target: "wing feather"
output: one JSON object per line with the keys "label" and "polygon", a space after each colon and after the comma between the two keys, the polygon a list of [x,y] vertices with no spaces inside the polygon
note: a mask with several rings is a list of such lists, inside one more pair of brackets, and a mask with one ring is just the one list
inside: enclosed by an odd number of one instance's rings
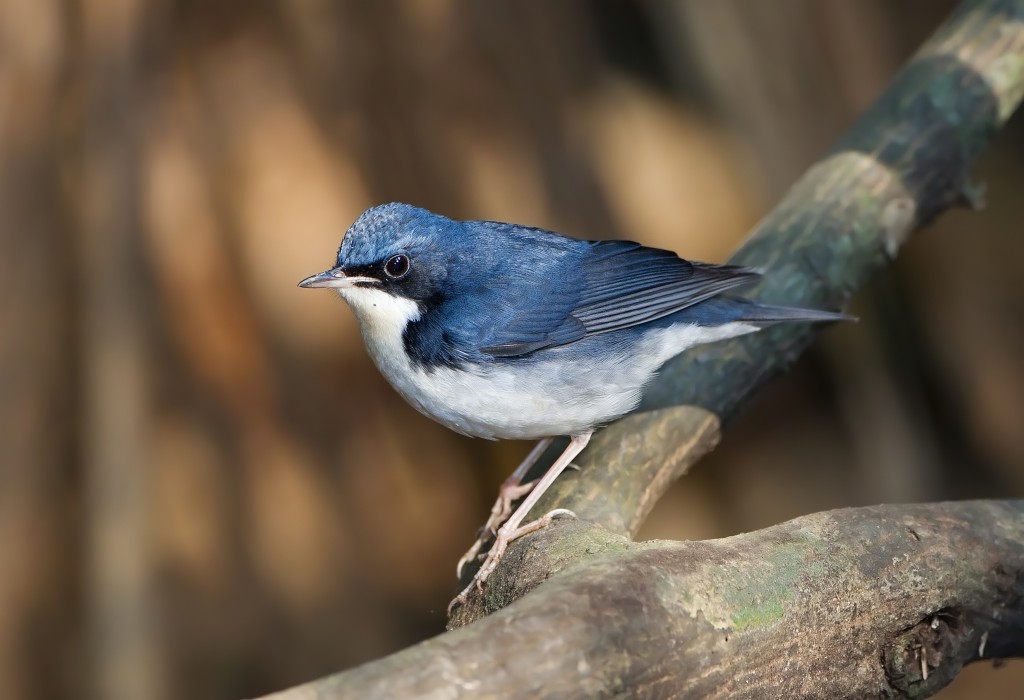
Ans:
{"label": "wing feather", "polygon": [[668,251],[644,247],[634,243],[610,241],[593,243],[596,253],[584,266],[585,288],[571,314],[582,322],[588,335],[626,328],[659,319],[739,286],[751,283],[759,277],[758,271],[746,267],[697,263],[684,260]]}
{"label": "wing feather", "polygon": [[716,296],[730,289],[753,282],[761,275],[751,268],[690,262],[680,258],[674,253],[626,241],[580,242],[586,246],[574,262],[576,266],[558,278],[544,281],[549,287],[546,302],[539,304],[523,297],[514,313],[499,328],[495,328],[482,352],[497,357],[520,356],[574,342],[588,336],[636,326],[662,318]]}

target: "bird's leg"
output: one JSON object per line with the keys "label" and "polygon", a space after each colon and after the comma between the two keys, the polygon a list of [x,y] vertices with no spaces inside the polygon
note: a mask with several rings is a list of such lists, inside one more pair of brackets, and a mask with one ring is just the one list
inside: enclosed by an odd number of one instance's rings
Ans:
{"label": "bird's leg", "polygon": [[508,518],[512,511],[512,503],[530,492],[537,482],[522,483],[524,478],[551,443],[554,438],[548,437],[540,440],[516,469],[500,486],[498,498],[491,510],[491,514],[484,528],[492,533]]}
{"label": "bird's leg", "polygon": [[569,445],[541,478],[524,501],[504,524],[497,530],[494,542],[483,564],[470,583],[450,604],[448,610],[449,614],[456,604],[464,604],[469,592],[474,585],[481,590],[485,581],[495,569],[509,544],[520,537],[546,527],[558,515],[568,515],[575,517],[574,513],[566,509],[557,509],[524,526],[519,526],[532,508],[561,473],[586,446],[592,436],[592,431],[571,437]]}
{"label": "bird's leg", "polygon": [[511,506],[514,501],[530,492],[535,487],[535,482],[522,483],[523,479],[551,443],[554,438],[548,437],[540,440],[510,476],[504,481],[499,489],[498,498],[491,510],[490,516],[480,532],[478,537],[472,546],[460,559],[457,565],[457,578],[461,579],[463,567],[478,556],[480,550],[489,538],[495,534],[498,528],[508,517],[512,510]]}
{"label": "bird's leg", "polygon": [[593,432],[572,436],[568,446],[536,484],[526,499],[496,532],[495,541],[483,565],[474,579],[479,589],[496,567],[509,543],[522,536],[543,528],[551,522],[555,515],[568,515],[575,518],[575,513],[566,509],[556,509],[537,520],[524,526],[519,526],[532,508],[559,476],[571,463],[587,445]]}

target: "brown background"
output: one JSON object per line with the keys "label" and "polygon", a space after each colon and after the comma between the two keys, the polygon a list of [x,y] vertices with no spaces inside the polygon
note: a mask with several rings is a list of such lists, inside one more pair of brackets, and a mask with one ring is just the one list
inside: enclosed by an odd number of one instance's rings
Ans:
{"label": "brown background", "polygon": [[[391,391],[368,363],[351,314],[333,294],[296,289],[298,279],[330,266],[341,233],[369,205],[400,199],[458,218],[509,219],[587,237],[629,237],[708,261],[724,260],[762,213],[869,103],[953,4],[946,1],[828,0],[508,3],[297,0],[0,0],[0,698],[234,698],[265,693],[379,656],[439,632],[454,588],[454,563],[482,521],[497,486],[528,446],[465,440],[418,416]],[[977,175],[988,183],[987,211],[951,213],[920,235],[899,261],[854,300],[861,324],[832,328],[788,376],[773,383],[729,430],[724,445],[673,490],[650,518],[644,537],[707,538],[753,529],[816,510],[879,503],[1024,494],[1024,295],[1023,260],[1024,123],[1018,117],[986,155]],[[1024,663],[971,668],[942,697],[1024,697]]]}

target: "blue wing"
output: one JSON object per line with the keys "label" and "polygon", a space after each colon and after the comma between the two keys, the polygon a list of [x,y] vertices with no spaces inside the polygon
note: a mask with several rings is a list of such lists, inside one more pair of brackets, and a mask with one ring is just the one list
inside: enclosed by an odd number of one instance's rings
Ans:
{"label": "blue wing", "polygon": [[746,267],[689,262],[668,251],[649,248],[630,242],[594,242],[593,250],[584,267],[585,284],[581,298],[571,314],[582,322],[588,335],[616,330],[649,322],[680,311],[735,287],[751,283],[760,276],[759,272]]}
{"label": "blue wing", "polygon": [[[499,285],[505,312],[497,314],[501,322],[489,328],[480,351],[495,357],[520,356],[574,342],[588,336],[644,324],[680,311],[735,287],[751,283],[760,275],[750,268],[689,262],[668,251],[650,248],[629,241],[579,241],[557,237],[575,244],[568,252],[533,261],[542,271],[533,280],[514,280],[538,286],[534,289],[515,289],[513,285]],[[533,230],[534,235],[555,234]]]}

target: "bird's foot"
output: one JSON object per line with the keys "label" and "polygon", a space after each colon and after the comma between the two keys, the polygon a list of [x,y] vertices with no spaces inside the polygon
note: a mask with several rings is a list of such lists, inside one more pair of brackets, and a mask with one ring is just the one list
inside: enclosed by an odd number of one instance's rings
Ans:
{"label": "bird's foot", "polygon": [[513,502],[529,494],[535,487],[536,481],[520,483],[509,480],[503,483],[499,490],[499,495],[491,511],[490,517],[484,527],[485,531],[496,534],[497,530],[511,515]]}
{"label": "bird's foot", "polygon": [[[509,544],[519,538],[547,527],[558,516],[576,517],[575,513],[568,509],[560,508],[551,511],[539,518],[527,524],[514,529],[507,527],[508,523],[497,530],[494,543],[489,551],[483,564],[468,585],[450,603],[447,610],[449,617],[456,606],[465,604],[471,591],[474,587],[481,592],[485,582],[494,571],[504,554]],[[479,548],[475,545],[476,551],[470,550],[474,558]]]}
{"label": "bird's foot", "polygon": [[477,559],[483,546],[495,536],[499,527],[507,520],[512,511],[512,503],[526,495],[535,487],[536,481],[524,483],[509,479],[501,485],[498,497],[485,524],[481,529],[475,542],[460,559],[457,564],[457,578],[461,580],[463,570],[466,564]]}

